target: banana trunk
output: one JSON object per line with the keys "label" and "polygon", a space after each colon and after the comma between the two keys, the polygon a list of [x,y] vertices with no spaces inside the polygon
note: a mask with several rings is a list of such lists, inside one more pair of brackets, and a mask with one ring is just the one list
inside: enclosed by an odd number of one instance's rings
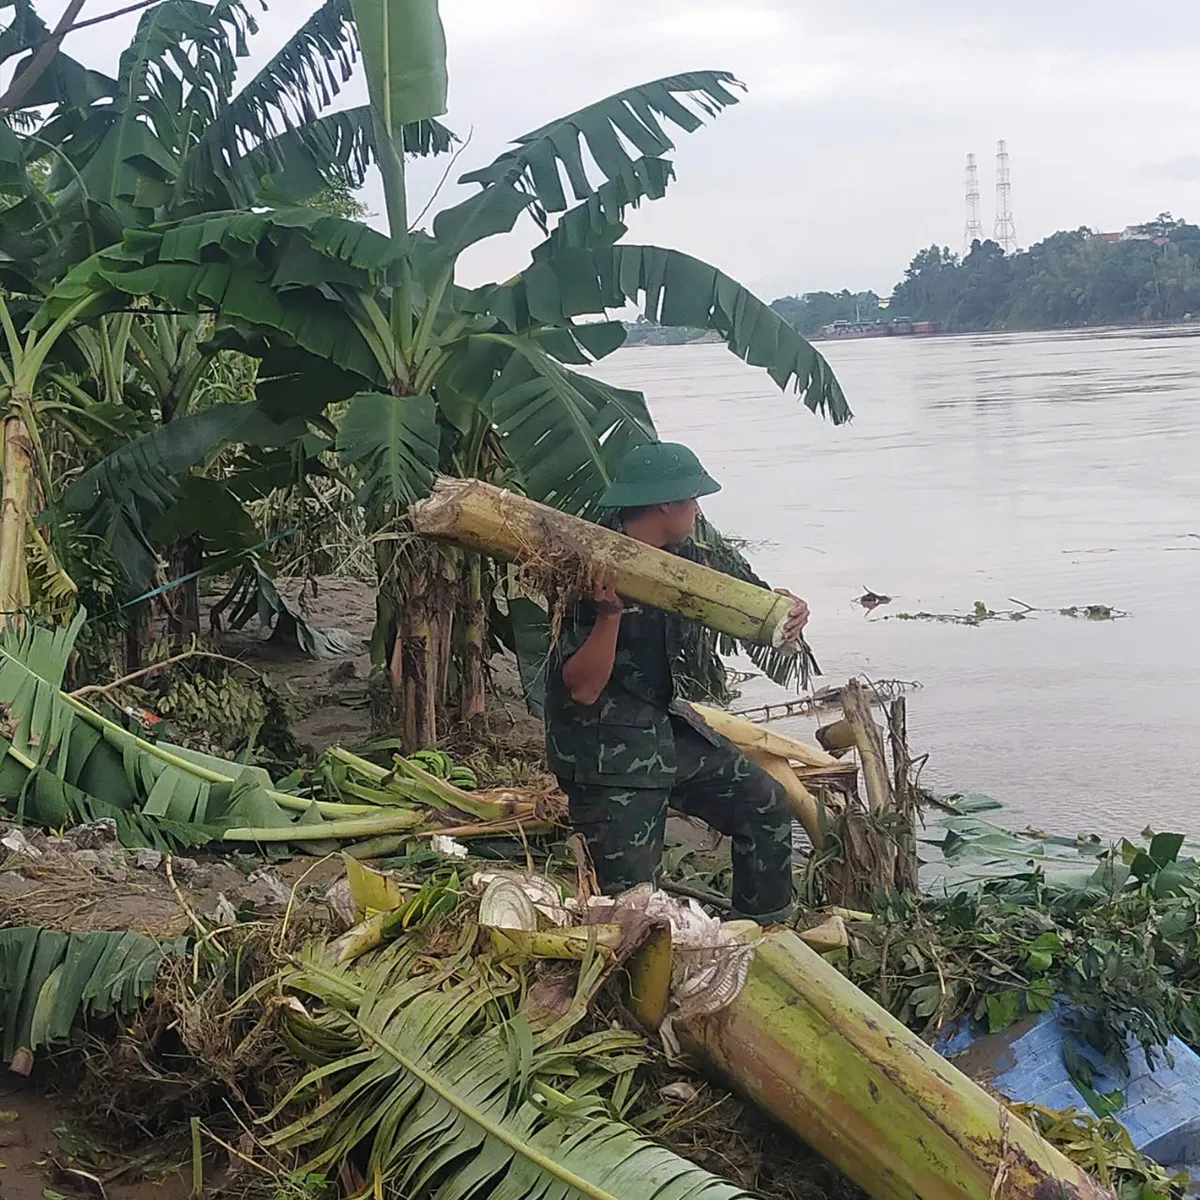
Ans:
{"label": "banana trunk", "polygon": [[24,422],[19,415],[12,413],[3,421],[3,479],[0,500],[0,628],[9,623],[20,623],[30,603],[30,596],[26,549],[26,542],[32,517],[36,476],[33,446]]}
{"label": "banana trunk", "polygon": [[1035,1196],[1068,1200],[1112,1200],[1112,1195],[852,984],[794,934],[783,930],[759,942],[744,987],[732,1004],[718,1012],[681,1021],[676,1028],[689,1049],[719,1070],[744,1094],[799,1135],[878,1200],[1021,1200]]}
{"label": "banana trunk", "polygon": [[430,497],[411,508],[412,527],[422,535],[441,538],[526,566],[539,579],[584,583],[602,572],[612,572],[617,590],[627,599],[677,613],[736,638],[784,649],[781,630],[792,605],[790,599],[601,527],[477,480],[440,478]]}
{"label": "banana trunk", "polygon": [[755,750],[771,756],[813,767],[838,767],[840,761],[827,752],[728,712],[693,702],[691,707],[709,727],[726,738],[743,751]]}

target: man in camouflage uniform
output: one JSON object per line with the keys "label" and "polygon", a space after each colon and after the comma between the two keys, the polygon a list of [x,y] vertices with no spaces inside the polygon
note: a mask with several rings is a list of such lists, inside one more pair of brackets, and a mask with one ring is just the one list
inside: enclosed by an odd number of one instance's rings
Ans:
{"label": "man in camouflage uniform", "polygon": [[[701,819],[732,839],[733,901],[736,914],[766,924],[786,919],[793,903],[790,809],[783,788],[678,700],[676,682],[688,623],[681,616],[621,599],[612,587],[602,583],[565,623],[548,670],[545,713],[549,762],[568,797],[572,825],[586,839],[601,888],[610,896],[655,878],[660,867],[668,806]],[[701,497],[720,490],[688,447],[658,442],[627,454],[602,502],[618,516],[612,525],[631,537],[703,563],[706,555],[692,540]],[[808,618],[807,604],[796,600],[784,630],[785,640],[797,640]],[[747,581],[766,587],[762,580],[746,572]]]}

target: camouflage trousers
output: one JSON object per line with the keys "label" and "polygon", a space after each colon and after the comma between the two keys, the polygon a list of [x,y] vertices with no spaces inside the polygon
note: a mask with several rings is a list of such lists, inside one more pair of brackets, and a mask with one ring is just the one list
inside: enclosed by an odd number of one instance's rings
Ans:
{"label": "camouflage trousers", "polygon": [[560,781],[568,796],[571,825],[585,838],[601,889],[610,896],[656,878],[661,864],[668,807],[700,819],[732,839],[733,903],[736,915],[768,923],[787,919],[793,905],[791,812],[782,785],[728,744],[715,747],[683,721],[672,720],[677,762],[674,784],[668,788],[628,788]]}

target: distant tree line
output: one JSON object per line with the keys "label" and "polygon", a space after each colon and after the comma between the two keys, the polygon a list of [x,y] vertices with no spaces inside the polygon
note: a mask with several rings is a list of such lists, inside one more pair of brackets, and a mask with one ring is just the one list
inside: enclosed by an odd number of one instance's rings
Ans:
{"label": "distant tree line", "polygon": [[1152,221],[1126,229],[1118,238],[1084,228],[1056,233],[1026,250],[1008,256],[994,240],[976,241],[963,258],[936,244],[917,253],[894,290],[889,306],[880,309],[876,293],[818,292],[778,299],[772,306],[803,335],[817,335],[823,327],[839,320],[862,323],[900,319],[935,322],[942,330],[959,331],[1011,328],[1044,328],[1177,320],[1200,312],[1200,227],[1163,213]]}

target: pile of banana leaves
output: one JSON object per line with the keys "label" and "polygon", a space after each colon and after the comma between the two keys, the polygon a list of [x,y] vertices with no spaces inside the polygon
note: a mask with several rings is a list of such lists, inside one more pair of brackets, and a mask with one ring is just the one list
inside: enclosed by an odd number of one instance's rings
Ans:
{"label": "pile of banana leaves", "polygon": [[311,1069],[279,1102],[269,1121],[301,1110],[266,1140],[270,1149],[300,1154],[302,1175],[328,1174],[354,1161],[364,1193],[459,1200],[478,1195],[512,1198],[555,1196],[613,1200],[742,1200],[750,1195],[648,1138],[630,1123],[638,1097],[636,1074],[644,1059],[642,1037],[615,1027],[580,1032],[605,964],[599,955],[580,965],[565,1012],[538,1015],[527,1002],[536,976],[530,965],[475,952],[476,929],[469,925],[451,953],[434,958],[420,937],[394,942],[359,966],[333,963],[322,946],[313,946],[278,979],[285,1038]]}
{"label": "pile of banana leaves", "polygon": [[377,841],[448,829],[458,836],[539,827],[533,804],[511,793],[472,794],[456,784],[475,782],[447,761],[424,764],[396,755],[389,770],[336,747],[325,752],[311,780],[298,773],[278,783],[261,767],[236,763],[179,746],[145,740],[61,689],[68,660],[86,615],[81,611],[68,628],[14,627],[0,631],[0,798],[10,819],[51,829],[111,817],[123,845],[164,850],[222,842],[328,850],[340,845],[359,845],[368,853],[386,849]]}

